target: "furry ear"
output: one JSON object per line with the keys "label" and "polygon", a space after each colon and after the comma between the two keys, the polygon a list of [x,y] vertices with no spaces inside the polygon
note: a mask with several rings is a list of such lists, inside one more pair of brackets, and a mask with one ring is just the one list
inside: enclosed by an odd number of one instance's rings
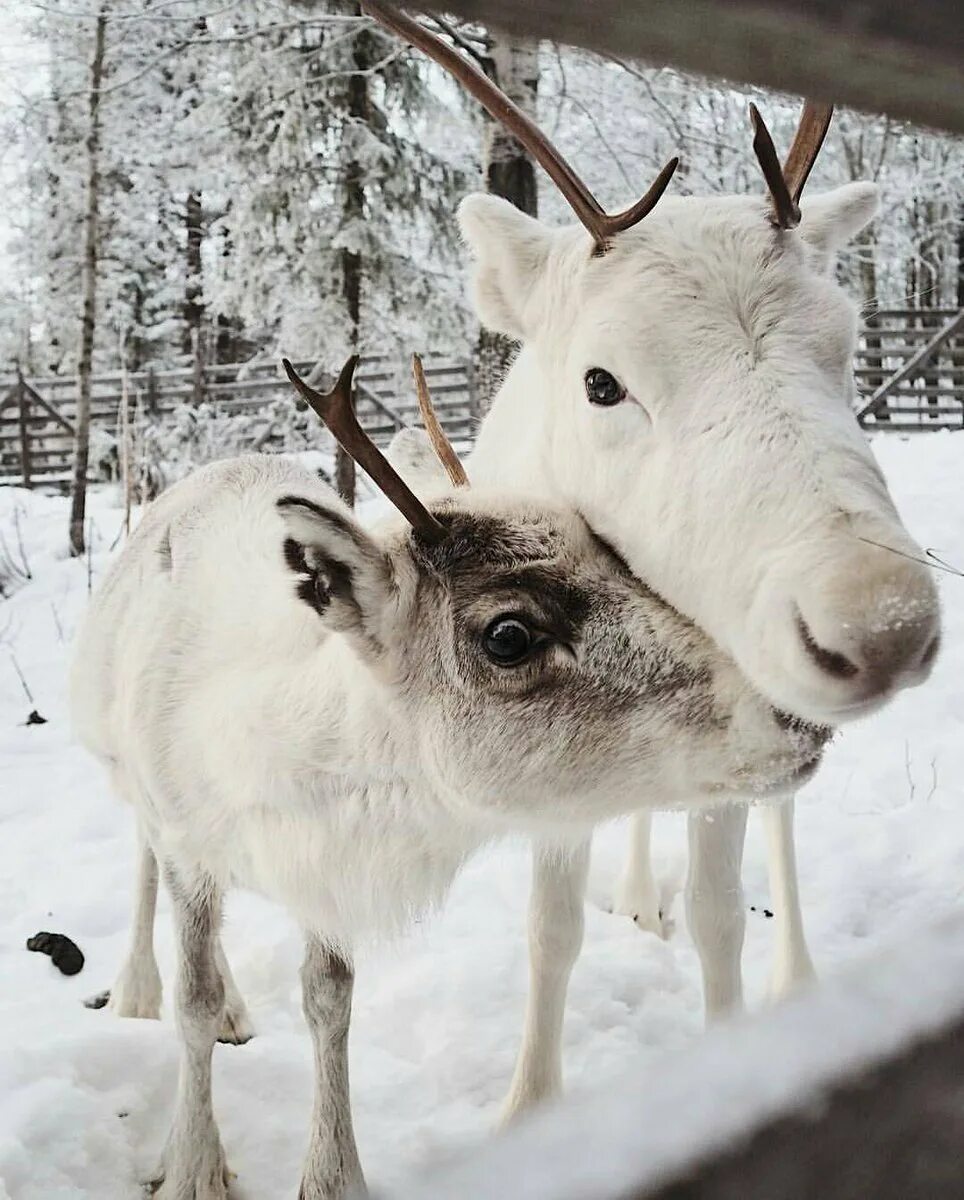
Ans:
{"label": "furry ear", "polygon": [[537,220],[521,212],[506,200],[486,194],[474,194],[465,198],[458,208],[458,218],[462,234],[476,260],[473,282],[474,302],[480,321],[489,328],[520,340],[531,336],[535,323],[530,317],[532,302],[543,279],[553,238],[552,231]]}
{"label": "furry ear", "polygon": [[879,191],[875,184],[868,182],[854,182],[804,200],[802,204],[801,236],[812,252],[817,269],[826,271],[832,268],[835,254],[875,218],[879,205]]}
{"label": "furry ear", "polygon": [[371,656],[384,654],[388,640],[386,633],[397,610],[397,595],[389,559],[377,543],[358,523],[343,504],[333,495],[329,503],[288,494],[277,501],[277,508],[287,532],[283,547],[285,561],[293,576],[293,587],[298,597],[318,613],[330,629],[351,635],[356,647]]}

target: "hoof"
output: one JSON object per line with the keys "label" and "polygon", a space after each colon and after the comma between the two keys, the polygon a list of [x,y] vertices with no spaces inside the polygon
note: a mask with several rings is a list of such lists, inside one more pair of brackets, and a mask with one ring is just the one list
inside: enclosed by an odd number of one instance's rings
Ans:
{"label": "hoof", "polygon": [[664,913],[657,897],[649,894],[635,894],[628,889],[619,889],[615,895],[611,912],[629,917],[641,931],[652,933],[663,940],[668,938],[670,930],[668,915]]}
{"label": "hoof", "polygon": [[226,1010],[224,1015],[221,1029],[217,1040],[224,1044],[242,1045],[251,1040],[255,1035],[255,1031],[246,1010],[242,1008],[238,1010]]}
{"label": "hoof", "polygon": [[89,1009],[96,1010],[102,1009],[108,1005],[111,995],[110,989],[106,989],[83,1000],[84,1006]]}
{"label": "hoof", "polygon": [[194,1182],[193,1190],[188,1182],[186,1190],[184,1181],[179,1181],[162,1170],[160,1174],[146,1184],[146,1194],[160,1200],[179,1200],[189,1196],[191,1200],[230,1200],[229,1186],[232,1179],[236,1177],[228,1168],[222,1151],[219,1145],[216,1155],[212,1155],[202,1173]]}
{"label": "hoof", "polygon": [[115,1015],[125,1018],[160,1020],[160,1000],[149,996],[119,995],[116,990],[108,994],[106,1005]]}
{"label": "hoof", "polygon": [[110,992],[107,1007],[118,1016],[128,1018],[159,1020],[161,1014],[162,986],[160,976],[155,965],[149,964],[145,966],[137,966],[132,970],[124,968]]}

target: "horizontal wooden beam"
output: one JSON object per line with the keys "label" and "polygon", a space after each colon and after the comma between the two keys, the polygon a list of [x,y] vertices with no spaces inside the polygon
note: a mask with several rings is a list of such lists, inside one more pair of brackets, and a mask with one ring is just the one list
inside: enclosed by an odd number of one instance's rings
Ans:
{"label": "horizontal wooden beam", "polygon": [[964,88],[960,71],[964,55],[964,18],[958,0],[739,0],[534,0],[445,0],[444,5],[420,4],[423,9],[449,12],[494,26],[520,37],[545,38],[733,80],[827,100],[957,132],[964,132]]}

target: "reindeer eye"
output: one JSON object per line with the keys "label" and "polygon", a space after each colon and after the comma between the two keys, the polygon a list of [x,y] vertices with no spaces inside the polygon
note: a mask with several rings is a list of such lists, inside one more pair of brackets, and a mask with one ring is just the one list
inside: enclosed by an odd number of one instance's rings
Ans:
{"label": "reindeer eye", "polygon": [[591,368],[585,374],[585,385],[587,397],[591,403],[602,406],[612,406],[623,400],[626,394],[625,389],[611,373],[601,368]]}
{"label": "reindeer eye", "polygon": [[493,663],[500,666],[517,666],[528,654],[534,643],[533,634],[522,621],[514,617],[499,617],[488,626],[483,635],[483,644],[486,653]]}

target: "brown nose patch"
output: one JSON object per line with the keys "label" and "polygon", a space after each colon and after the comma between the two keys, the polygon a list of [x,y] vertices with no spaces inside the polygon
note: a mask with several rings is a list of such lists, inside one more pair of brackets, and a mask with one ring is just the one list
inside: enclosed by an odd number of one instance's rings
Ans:
{"label": "brown nose patch", "polygon": [[797,614],[797,629],[802,642],[809,656],[825,673],[839,679],[853,678],[859,671],[858,666],[841,653],[824,648],[817,643],[802,617]]}

